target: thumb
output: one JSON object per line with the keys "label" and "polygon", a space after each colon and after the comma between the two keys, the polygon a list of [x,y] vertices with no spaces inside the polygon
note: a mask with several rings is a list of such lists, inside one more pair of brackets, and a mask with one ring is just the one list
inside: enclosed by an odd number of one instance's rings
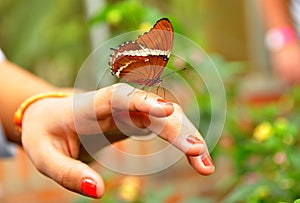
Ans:
{"label": "thumb", "polygon": [[78,160],[73,159],[67,156],[62,152],[58,151],[56,149],[47,154],[47,158],[42,160],[47,160],[40,163],[36,165],[39,171],[43,173],[54,180],[59,184],[69,190],[91,197],[95,198],[99,198],[103,196],[104,192],[104,184],[103,180],[96,171],[95,171],[87,165],[82,162]]}

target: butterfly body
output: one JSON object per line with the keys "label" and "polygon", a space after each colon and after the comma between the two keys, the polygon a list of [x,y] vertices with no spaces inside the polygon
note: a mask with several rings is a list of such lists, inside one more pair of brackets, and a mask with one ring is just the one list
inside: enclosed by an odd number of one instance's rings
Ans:
{"label": "butterfly body", "polygon": [[156,23],[151,30],[138,37],[138,39],[134,41],[130,41],[126,42],[118,47],[118,49],[111,49],[115,52],[111,55],[111,59],[109,63],[113,75],[119,78],[122,78],[129,82],[131,82],[139,85],[150,86],[158,85],[163,81],[160,77],[170,57],[172,49],[173,43],[173,29],[172,25],[168,19],[164,18],[156,22]]}

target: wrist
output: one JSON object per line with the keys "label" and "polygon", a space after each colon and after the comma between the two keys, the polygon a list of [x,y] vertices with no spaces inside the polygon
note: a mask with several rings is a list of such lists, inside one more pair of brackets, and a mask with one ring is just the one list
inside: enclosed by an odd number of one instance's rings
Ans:
{"label": "wrist", "polygon": [[22,133],[22,122],[24,114],[28,107],[32,105],[34,103],[40,100],[47,98],[58,98],[67,97],[72,95],[72,93],[68,92],[44,92],[46,93],[42,93],[34,95],[28,98],[23,102],[15,113],[14,118],[14,122],[20,134]]}
{"label": "wrist", "polygon": [[284,26],[286,27],[273,28],[267,31],[266,35],[265,36],[265,43],[267,47],[270,51],[278,51],[285,47],[287,45],[298,41],[298,37],[296,32],[293,27],[288,26]]}

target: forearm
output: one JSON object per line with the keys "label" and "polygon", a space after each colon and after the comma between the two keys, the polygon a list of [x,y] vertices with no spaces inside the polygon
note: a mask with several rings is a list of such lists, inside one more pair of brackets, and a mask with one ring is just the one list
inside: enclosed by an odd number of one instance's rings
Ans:
{"label": "forearm", "polygon": [[273,28],[277,28],[289,26],[293,26],[292,21],[289,10],[289,0],[260,0],[261,7],[262,11],[262,13],[266,27],[267,30]]}
{"label": "forearm", "polygon": [[0,118],[5,132],[7,136],[8,140],[20,143],[20,137],[17,133],[16,129],[13,122],[14,113],[22,102],[27,98],[35,94],[42,92],[50,91],[56,89],[56,87],[44,81],[30,73],[22,69],[16,65],[7,61],[3,61],[0,65],[0,79],[1,83],[0,88]]}

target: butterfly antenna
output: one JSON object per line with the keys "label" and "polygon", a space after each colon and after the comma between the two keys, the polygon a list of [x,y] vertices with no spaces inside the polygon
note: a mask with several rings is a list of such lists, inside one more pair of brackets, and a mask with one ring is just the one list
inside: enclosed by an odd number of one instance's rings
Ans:
{"label": "butterfly antenna", "polygon": [[158,96],[159,92],[159,89],[160,85],[158,85],[156,89],[156,93]]}
{"label": "butterfly antenna", "polygon": [[173,74],[184,70],[188,68],[185,68],[187,67],[183,68],[179,70],[174,70],[171,72],[161,77],[163,78],[167,77]]}

